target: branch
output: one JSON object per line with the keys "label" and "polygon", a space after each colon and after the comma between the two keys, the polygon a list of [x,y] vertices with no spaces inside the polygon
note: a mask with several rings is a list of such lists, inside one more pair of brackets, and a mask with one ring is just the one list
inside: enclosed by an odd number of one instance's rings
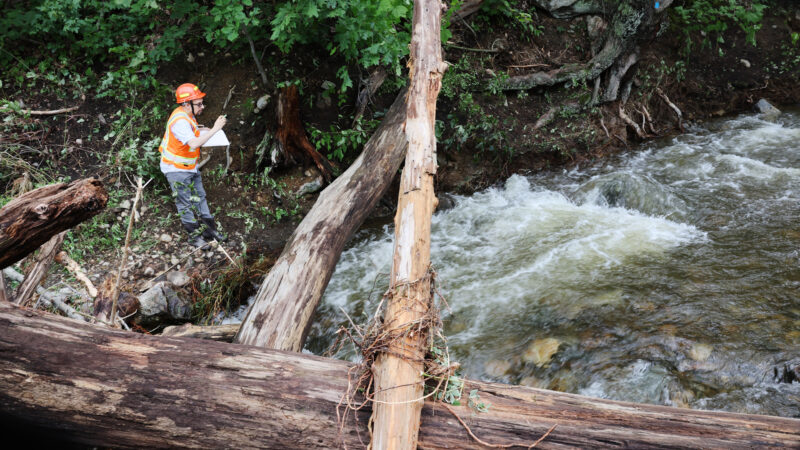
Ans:
{"label": "branch", "polygon": [[[118,269],[116,279],[112,295],[111,325],[114,326],[116,317],[117,303],[117,299],[119,295],[119,286],[122,270],[127,260],[129,249],[130,238],[133,226],[135,211],[143,189],[142,181],[141,177],[137,177],[137,189],[134,201],[131,207],[128,226],[126,236],[123,252]],[[150,180],[148,182],[149,185]]]}
{"label": "branch", "polygon": [[78,263],[68,256],[66,252],[62,251],[55,255],[55,261],[61,264],[71,272],[76,278],[78,280],[84,283],[90,296],[94,298],[98,295],[98,291],[86,274],[81,268]]}

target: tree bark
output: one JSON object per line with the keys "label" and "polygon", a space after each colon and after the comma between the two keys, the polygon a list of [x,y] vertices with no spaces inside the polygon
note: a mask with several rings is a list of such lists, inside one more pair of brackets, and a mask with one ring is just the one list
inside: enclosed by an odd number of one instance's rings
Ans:
{"label": "tree bark", "polygon": [[96,179],[85,179],[66,184],[56,184],[40,188],[26,193],[11,201],[0,210],[0,268],[5,268],[17,262],[46,242],[53,236],[63,231],[67,230],[99,213],[106,205],[108,196],[101,182]]}
{"label": "tree bark", "polygon": [[397,213],[395,219],[395,239],[390,294],[383,325],[383,335],[389,337],[386,351],[378,355],[372,367],[374,378],[374,401],[372,449],[416,449],[417,445],[424,384],[422,375],[429,331],[426,319],[432,301],[430,269],[431,218],[436,206],[433,178],[436,172],[436,150],[435,123],[436,101],[447,65],[442,61],[440,35],[442,5],[439,0],[415,0],[412,27],[409,68],[410,81],[405,126],[408,148],[405,164],[401,179]]}
{"label": "tree bark", "polygon": [[169,326],[164,329],[161,336],[182,337],[187,337],[199,339],[206,339],[223,342],[232,342],[240,326],[239,324],[231,324],[211,326],[198,326],[187,323],[179,326]]}
{"label": "tree bark", "polygon": [[276,133],[275,145],[278,153],[282,154],[287,163],[297,162],[298,158],[309,159],[313,161],[327,182],[331,182],[333,177],[332,168],[327,160],[313,146],[309,141],[304,130],[299,114],[300,108],[300,103],[298,89],[294,84],[283,88],[280,93],[276,110],[278,126]]}
{"label": "tree bark", "polygon": [[[0,424],[9,443],[15,435],[32,445],[49,437],[62,447],[65,442],[105,448],[343,448],[364,448],[368,436],[369,404],[357,413],[337,413],[337,405],[347,388],[350,363],[308,355],[191,339],[141,335],[91,325],[2,302],[0,314]],[[796,448],[800,445],[800,420],[785,418],[682,409],[604,400],[524,387],[468,381],[467,390],[479,389],[481,401],[491,404],[487,412],[477,413],[464,406],[452,407],[476,436],[490,443],[530,445],[556,423],[557,427],[538,447],[543,448],[606,448],[613,446],[636,448]],[[443,405],[427,401],[424,408],[419,448],[484,449]]]}
{"label": "tree bark", "polygon": [[405,90],[400,93],[380,126],[366,144],[361,155],[348,169],[321,193],[317,201],[290,238],[284,250],[263,282],[248,312],[236,337],[235,342],[283,350],[301,351],[311,324],[311,319],[334,270],[345,244],[388,188],[398,170],[406,148],[406,141],[402,126],[405,112]]}
{"label": "tree bark", "polygon": [[28,305],[30,299],[33,294],[46,276],[51,264],[55,257],[56,253],[58,253],[65,238],[66,230],[53,237],[43,245],[35,259],[35,262],[26,275],[24,280],[17,291],[15,303],[22,305]]}

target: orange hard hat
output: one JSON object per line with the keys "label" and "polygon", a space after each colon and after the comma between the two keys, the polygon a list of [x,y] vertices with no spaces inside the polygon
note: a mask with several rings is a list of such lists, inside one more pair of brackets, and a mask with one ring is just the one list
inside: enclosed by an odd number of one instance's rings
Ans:
{"label": "orange hard hat", "polygon": [[176,98],[176,103],[180,104],[186,102],[204,97],[206,94],[199,90],[199,89],[196,85],[189,83],[184,83],[177,88],[175,92]]}

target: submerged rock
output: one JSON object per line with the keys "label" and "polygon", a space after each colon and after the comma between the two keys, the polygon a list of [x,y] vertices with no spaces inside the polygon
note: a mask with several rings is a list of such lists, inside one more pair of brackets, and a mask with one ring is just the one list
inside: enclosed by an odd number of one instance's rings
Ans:
{"label": "submerged rock", "polygon": [[695,343],[689,351],[688,356],[695,361],[702,362],[707,360],[712,353],[713,349],[710,345],[698,343]]}
{"label": "submerged rock", "polygon": [[534,364],[538,366],[543,366],[549,363],[553,356],[558,350],[561,343],[560,341],[554,338],[537,339],[530,344],[523,356],[523,360]]}
{"label": "submerged rock", "polygon": [[766,100],[761,98],[754,107],[755,111],[766,116],[771,117],[776,116],[781,114],[781,111]]}
{"label": "submerged rock", "polygon": [[166,322],[186,321],[190,318],[191,306],[189,302],[183,299],[172,289],[172,285],[167,282],[159,282],[139,296],[140,310],[135,320],[138,324],[149,327]]}
{"label": "submerged rock", "polygon": [[508,361],[495,359],[487,362],[484,369],[485,373],[491,377],[498,378],[504,377],[511,367],[511,363]]}

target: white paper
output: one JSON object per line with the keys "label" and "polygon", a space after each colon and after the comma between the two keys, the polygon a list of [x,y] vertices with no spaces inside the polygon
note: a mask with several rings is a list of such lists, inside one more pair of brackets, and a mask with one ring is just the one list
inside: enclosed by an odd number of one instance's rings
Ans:
{"label": "white paper", "polygon": [[[201,147],[209,147],[226,146],[231,145],[229,141],[223,130],[219,130]],[[200,136],[207,134],[211,129],[201,129]]]}

